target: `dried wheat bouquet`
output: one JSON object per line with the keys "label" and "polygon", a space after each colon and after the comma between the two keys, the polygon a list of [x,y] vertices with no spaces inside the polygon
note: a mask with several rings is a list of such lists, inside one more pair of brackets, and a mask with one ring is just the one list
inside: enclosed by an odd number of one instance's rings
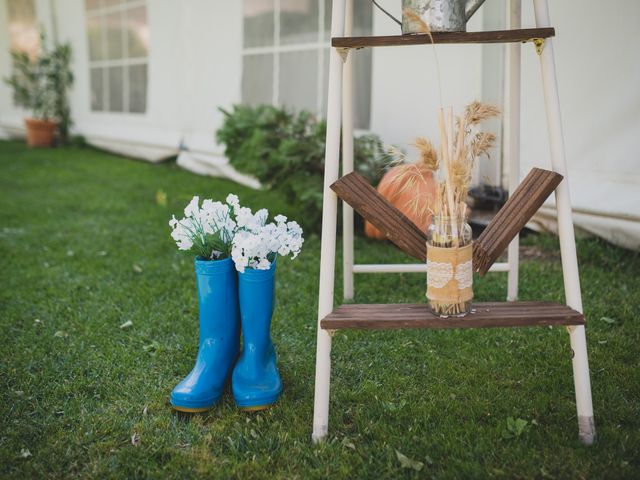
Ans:
{"label": "dried wheat bouquet", "polygon": [[437,181],[435,198],[417,197],[410,200],[412,210],[417,213],[426,212],[432,214],[440,221],[455,222],[451,226],[452,231],[460,231],[460,226],[465,220],[467,206],[465,202],[471,183],[474,165],[478,158],[484,155],[488,156],[491,149],[495,144],[496,138],[494,133],[480,131],[480,124],[485,120],[496,117],[501,113],[497,106],[475,101],[465,107],[464,114],[455,117],[450,106],[446,116],[443,108],[439,108],[438,117],[440,136],[440,148],[436,149],[431,141],[421,137],[416,139],[413,145],[420,152],[416,162],[407,164],[404,154],[394,147],[390,147],[387,152],[392,159],[391,165],[402,165],[402,171],[393,179],[398,185],[398,192],[412,188],[417,182],[425,182],[424,171],[431,171]]}

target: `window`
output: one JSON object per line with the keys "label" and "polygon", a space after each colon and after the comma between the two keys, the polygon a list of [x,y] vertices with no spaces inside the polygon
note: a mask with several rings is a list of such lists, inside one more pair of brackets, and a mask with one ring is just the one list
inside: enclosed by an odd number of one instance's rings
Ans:
{"label": "window", "polygon": [[[9,46],[11,52],[23,52],[29,55],[32,60],[36,58],[39,52],[40,46],[40,38],[36,18],[34,0],[8,0],[7,4],[8,10]],[[17,106],[16,95],[14,91],[13,102]]]}
{"label": "window", "polygon": [[[324,117],[326,110],[331,13],[331,0],[243,0],[244,28],[242,102],[252,105],[264,103],[308,110]],[[371,86],[371,48],[353,55],[354,69],[354,121],[356,128],[367,129],[369,125]],[[372,10],[370,0],[355,0],[353,35],[370,35],[372,28]]]}
{"label": "window", "polygon": [[86,25],[88,38],[89,54],[91,105],[91,110],[96,111],[134,113],[145,113],[147,104],[147,72],[149,41],[149,30],[147,21],[146,0],[86,0]]}
{"label": "window", "polygon": [[35,58],[39,52],[40,44],[40,39],[36,20],[34,0],[8,0],[9,38],[10,51],[23,52],[27,53],[31,58]]}

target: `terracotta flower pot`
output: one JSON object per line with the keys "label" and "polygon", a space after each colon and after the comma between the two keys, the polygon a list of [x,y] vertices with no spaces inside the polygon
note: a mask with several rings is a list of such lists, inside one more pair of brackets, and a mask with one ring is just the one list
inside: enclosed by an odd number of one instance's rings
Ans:
{"label": "terracotta flower pot", "polygon": [[56,122],[31,118],[26,118],[25,120],[27,141],[28,146],[33,147],[52,147],[54,143],[55,134],[57,126]]}

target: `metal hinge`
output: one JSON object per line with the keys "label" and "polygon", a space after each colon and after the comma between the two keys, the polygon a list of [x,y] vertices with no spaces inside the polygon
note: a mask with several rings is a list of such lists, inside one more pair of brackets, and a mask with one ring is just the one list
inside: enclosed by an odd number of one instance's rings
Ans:
{"label": "metal hinge", "polygon": [[542,52],[545,44],[545,39],[543,38],[534,38],[530,40],[534,43],[534,44],[537,55],[541,55]]}
{"label": "metal hinge", "polygon": [[336,50],[337,52],[340,56],[343,62],[346,62],[348,57],[349,51],[352,50],[348,47],[336,47]]}

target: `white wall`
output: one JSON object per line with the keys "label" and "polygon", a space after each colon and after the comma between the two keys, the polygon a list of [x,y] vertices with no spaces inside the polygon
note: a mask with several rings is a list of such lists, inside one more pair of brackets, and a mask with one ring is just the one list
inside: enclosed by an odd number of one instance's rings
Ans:
{"label": "white wall", "polygon": [[[416,153],[408,146],[419,136],[438,139],[437,113],[440,103],[438,88],[438,73],[432,47],[413,46],[376,48],[373,53],[371,130],[382,136],[384,142],[402,147],[410,153]],[[481,45],[443,45],[436,48],[442,83],[443,106],[452,105],[457,113],[472,100],[481,97],[482,49]],[[373,31],[375,35],[392,35],[400,33],[400,27],[375,8]],[[401,17],[400,2],[380,2],[397,18]],[[479,30],[482,23],[481,9],[470,21],[469,30]]]}

